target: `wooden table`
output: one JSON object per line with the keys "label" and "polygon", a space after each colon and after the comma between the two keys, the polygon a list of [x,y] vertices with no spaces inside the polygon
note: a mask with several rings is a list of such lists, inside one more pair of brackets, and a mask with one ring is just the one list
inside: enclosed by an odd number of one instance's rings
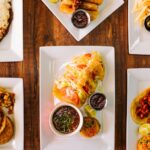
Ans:
{"label": "wooden table", "polygon": [[82,40],[78,43],[56,18],[46,7],[40,0],[24,0],[24,61],[17,63],[0,63],[0,76],[5,77],[20,77],[24,78],[24,112],[25,142],[25,150],[40,150],[39,127],[39,63],[39,47],[42,46],[65,45],[100,45],[113,46],[115,47],[116,67],[116,123],[115,146],[116,150],[126,150],[126,115],[127,89],[127,68],[138,67],[150,67],[149,56],[134,56],[128,54],[128,15],[127,17],[128,4],[127,0],[125,0],[125,4],[120,8],[116,11],[101,24]]}

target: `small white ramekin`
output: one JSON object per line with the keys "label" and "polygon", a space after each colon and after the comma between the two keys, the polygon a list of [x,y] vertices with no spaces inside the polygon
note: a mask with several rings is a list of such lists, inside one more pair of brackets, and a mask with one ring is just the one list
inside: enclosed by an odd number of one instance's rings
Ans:
{"label": "small white ramekin", "polygon": [[[49,118],[49,124],[52,131],[55,135],[62,136],[66,136],[64,137],[69,136],[70,136],[74,135],[80,131],[82,127],[83,123],[83,116],[80,110],[75,106],[71,104],[65,103],[60,103],[58,104],[57,104],[51,112]],[[60,132],[57,130],[56,129],[54,126],[53,121],[53,115],[57,109],[58,109],[63,106],[69,106],[75,109],[79,115],[79,117],[80,121],[78,126],[76,130],[70,133],[66,134],[64,134]]]}
{"label": "small white ramekin", "polygon": [[74,15],[76,13],[80,11],[81,11],[85,13],[88,19],[87,25],[85,27],[81,28],[76,27],[73,23],[72,23],[74,26],[75,27],[78,29],[82,29],[87,27],[90,23],[91,22],[91,18],[89,14],[86,10],[82,9],[78,9],[72,14],[71,21],[72,19],[72,18]]}

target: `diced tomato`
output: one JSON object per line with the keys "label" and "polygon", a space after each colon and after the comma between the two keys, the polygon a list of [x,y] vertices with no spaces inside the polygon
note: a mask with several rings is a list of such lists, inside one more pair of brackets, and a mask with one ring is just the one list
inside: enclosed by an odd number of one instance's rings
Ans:
{"label": "diced tomato", "polygon": [[94,80],[96,75],[93,71],[91,74],[91,78]]}
{"label": "diced tomato", "polygon": [[83,64],[79,64],[81,65],[77,65],[78,68],[83,69],[87,67],[87,65]]}
{"label": "diced tomato", "polygon": [[75,80],[77,79],[72,75],[70,75],[66,77],[74,81]]}
{"label": "diced tomato", "polygon": [[148,98],[148,102],[150,103],[150,95]]}
{"label": "diced tomato", "polygon": [[91,57],[93,55],[90,53],[85,54],[86,57]]}
{"label": "diced tomato", "polygon": [[87,93],[89,92],[89,90],[88,86],[83,86],[84,91]]}
{"label": "diced tomato", "polygon": [[80,104],[79,103],[79,99],[80,101],[78,94],[71,88],[73,87],[65,87],[61,89],[61,93],[64,97],[64,98],[69,100],[76,105]]}
{"label": "diced tomato", "polygon": [[148,118],[147,121],[147,123],[150,123],[150,118]]}

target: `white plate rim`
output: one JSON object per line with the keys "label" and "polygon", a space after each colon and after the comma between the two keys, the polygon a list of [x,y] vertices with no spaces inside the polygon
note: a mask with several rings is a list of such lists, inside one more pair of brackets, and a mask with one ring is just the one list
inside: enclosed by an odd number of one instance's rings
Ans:
{"label": "white plate rim", "polygon": [[[17,118],[17,122],[19,123],[19,126],[20,128],[15,127],[19,130],[18,131],[14,131],[18,134],[16,138],[14,138],[18,141],[15,141],[15,146],[13,150],[23,150],[24,148],[24,96],[23,83],[23,79],[21,78],[16,78],[4,77],[0,77],[0,82],[3,82],[3,87],[7,86],[8,84],[6,86],[5,82],[13,82],[14,86],[11,86],[11,88],[16,88],[16,86],[18,90],[18,87],[21,92],[21,95],[18,91],[18,93],[15,92],[16,95],[19,96],[19,101],[15,102],[18,107],[16,105],[16,107],[14,110],[14,118],[16,120],[15,118]],[[2,149],[3,150],[3,149],[6,150],[6,149],[8,150],[12,150],[12,148],[5,148],[5,144]],[[18,111],[18,109],[20,113],[18,114],[16,112],[15,114],[15,110],[16,109],[17,109],[16,111]],[[16,114],[18,115],[16,116]]]}
{"label": "white plate rim", "polygon": [[73,34],[71,30],[67,28],[67,26],[64,21],[61,20],[55,13],[48,5],[45,0],[41,0],[53,14],[61,23],[69,32],[76,40],[76,41],[80,41],[81,40],[93,30],[100,24],[109,16],[120,7],[124,4],[124,0],[118,0],[118,3],[113,4],[115,5],[115,8],[111,8],[110,13],[109,13],[94,25],[93,24],[93,28],[92,26],[91,28],[87,33],[80,37],[77,37],[77,36]]}
{"label": "white plate rim", "polygon": [[[131,99],[130,96],[131,95],[130,88],[129,87],[132,74],[139,71],[141,72],[148,71],[150,72],[150,68],[130,68],[128,69],[127,70],[127,108],[126,123],[126,149],[128,150],[132,150],[128,147],[130,147],[129,143],[128,136],[131,136],[131,134],[129,135],[128,129],[130,128],[131,124],[129,124],[129,121],[131,117],[130,114],[130,105],[132,100],[129,99]],[[131,122],[135,125],[134,121]],[[141,81],[140,79],[139,81]]]}
{"label": "white plate rim", "polygon": [[[40,78],[39,81],[40,79],[39,93],[40,97],[39,95],[40,99],[39,101],[40,111],[39,110],[40,115],[39,113],[40,119],[40,149],[42,150],[44,149],[42,145],[42,129],[41,131],[42,126],[41,119],[42,115],[41,110],[41,104],[42,100],[41,102],[42,97],[40,96],[42,96],[41,93],[41,87],[42,83],[41,76],[41,70],[42,64],[41,62],[42,58],[41,54],[44,53],[42,54],[46,54],[46,50],[43,50],[43,48],[45,49],[49,49],[50,47],[54,47],[65,48],[66,46],[43,46],[44,47],[40,47],[39,52],[40,50],[40,66],[39,64],[40,69],[39,74]],[[96,47],[100,49],[104,47],[111,48],[111,49],[113,52],[114,66],[113,64],[114,70],[114,92],[116,87],[115,82],[115,57],[114,53],[115,51],[114,47],[108,46],[68,46],[66,47],[82,47],[86,49],[86,47]],[[115,146],[114,148],[115,144],[115,104],[114,107],[114,126],[113,133],[114,137],[113,148],[114,150]],[[114,104],[115,102],[116,94],[115,91],[113,96],[114,98]]]}
{"label": "white plate rim", "polygon": [[[17,41],[20,43],[20,48],[19,46],[17,50],[18,50],[17,52],[16,49],[10,48],[12,49],[8,49],[6,50],[0,49],[0,62],[14,62],[23,61],[23,0],[20,0],[19,2],[20,8],[17,8],[19,9],[14,11],[19,11],[17,12],[21,14],[20,15],[19,19],[17,16],[18,20],[19,24],[20,22],[20,31],[18,31],[21,37],[18,39],[21,41]],[[9,35],[6,35],[2,41],[8,36],[10,37],[7,38],[12,38]],[[17,3],[17,1],[13,0],[12,0],[13,2],[11,3]],[[11,21],[10,28],[11,28],[12,23]],[[13,30],[13,29],[14,28],[10,29]],[[13,7],[12,10],[13,12]],[[21,13],[20,11],[21,9]],[[14,16],[13,17],[14,19]],[[9,34],[9,31],[8,32]]]}
{"label": "white plate rim", "polygon": [[[136,40],[133,45],[132,43],[131,45],[131,41],[132,37],[131,34],[133,31],[131,27],[131,23],[132,9],[132,3],[134,2],[129,0],[128,3],[128,40],[129,54],[144,55],[150,55],[150,47],[148,48],[147,48],[149,44],[148,42],[141,42],[140,39]],[[137,47],[141,47],[141,44],[145,46],[144,47],[141,51],[141,48],[140,50],[138,49],[137,51]],[[147,50],[144,50],[145,49]]]}

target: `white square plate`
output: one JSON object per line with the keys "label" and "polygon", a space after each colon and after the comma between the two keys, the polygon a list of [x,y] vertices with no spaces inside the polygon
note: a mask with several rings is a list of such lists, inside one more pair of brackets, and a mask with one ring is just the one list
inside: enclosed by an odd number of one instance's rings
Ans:
{"label": "white square plate", "polygon": [[[57,47],[41,47],[40,50],[40,134],[41,150],[77,150],[82,150],[84,149],[89,150],[93,149],[94,150],[114,150],[115,118],[115,76],[114,51],[114,47],[88,46],[63,46]],[[102,133],[90,139],[84,139],[78,134],[68,138],[63,138],[55,136],[52,132],[49,127],[49,115],[52,108],[55,100],[52,95],[52,88],[54,80],[57,73],[59,75],[62,64],[72,59],[72,57],[80,55],[86,52],[90,52],[93,50],[97,51],[101,53],[104,59],[106,71],[106,75],[103,82],[103,86],[106,96],[109,101],[107,107],[103,110],[101,114],[102,120],[101,125],[102,123]]]}
{"label": "white square plate", "polygon": [[127,94],[127,125],[126,136],[127,146],[127,150],[137,150],[137,141],[139,137],[138,134],[138,129],[139,125],[136,124],[132,119],[130,113],[130,106],[133,99],[140,93],[145,89],[149,87],[150,85],[150,69],[138,68],[140,69],[128,69],[127,75],[128,77]]}
{"label": "white square plate", "polygon": [[24,148],[24,118],[23,111],[24,113],[23,96],[23,80],[19,78],[0,78],[0,87],[2,87],[11,91],[14,93],[15,93],[15,99],[14,112],[13,117],[12,117],[14,121],[14,125],[15,129],[13,138],[7,144],[1,145],[0,144],[0,149],[3,150],[23,150]]}
{"label": "white square plate", "polygon": [[105,19],[111,14],[125,2],[122,0],[104,0],[103,4],[99,7],[100,14],[96,20],[91,22],[89,26],[83,29],[78,29],[73,26],[71,22],[71,15],[68,15],[64,13],[60,12],[59,8],[59,4],[53,4],[48,1],[50,0],[42,0],[43,2],[51,11],[65,27],[72,35],[77,41],[79,41],[95,28],[97,26]]}
{"label": "white square plate", "polygon": [[10,26],[9,30],[7,34],[1,42],[0,40],[0,62],[7,62],[18,61],[22,61],[23,59],[23,1],[21,0],[12,0],[12,4],[13,18],[11,23]]}
{"label": "white square plate", "polygon": [[129,0],[128,3],[128,28],[129,44],[129,53],[131,54],[135,54],[150,55],[150,46],[149,42],[150,36],[150,32],[149,32],[146,30],[144,25],[142,26],[139,25],[141,24],[135,23],[135,20],[136,14],[132,13],[133,8],[135,1],[136,0]]}

